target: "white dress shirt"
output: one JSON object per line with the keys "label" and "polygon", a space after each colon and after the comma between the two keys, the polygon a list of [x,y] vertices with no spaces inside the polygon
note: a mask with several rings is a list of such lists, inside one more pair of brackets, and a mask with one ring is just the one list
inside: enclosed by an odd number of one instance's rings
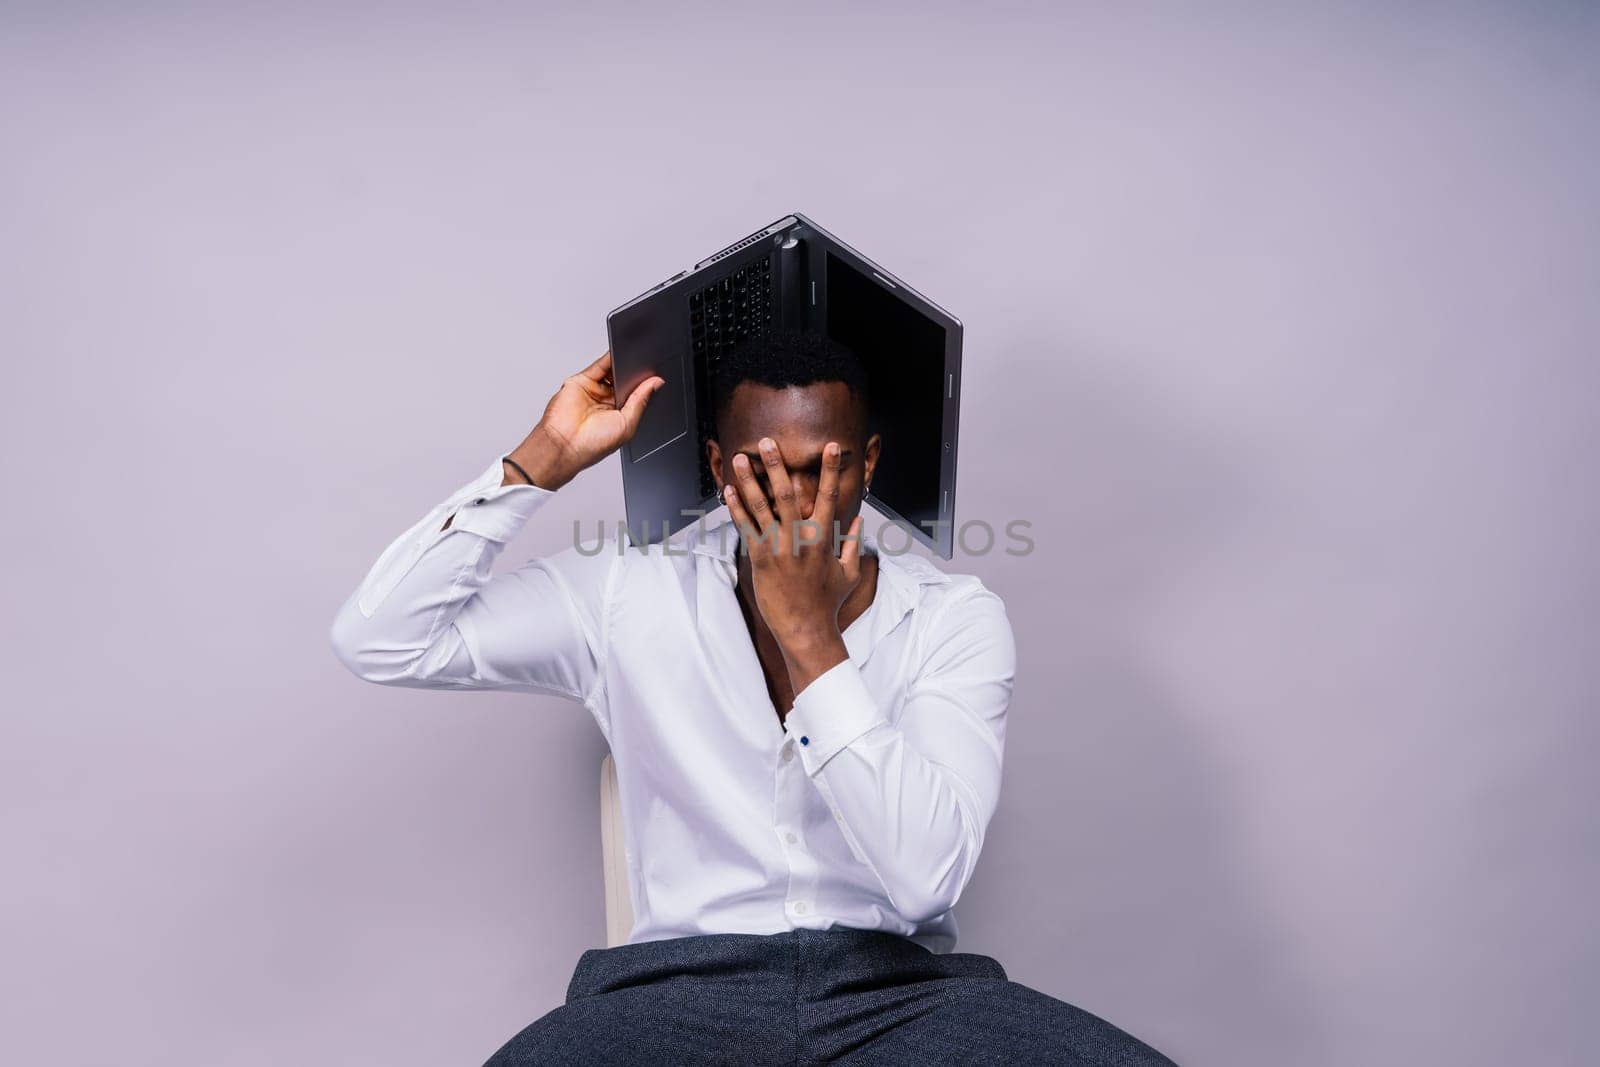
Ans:
{"label": "white dress shirt", "polygon": [[1002,600],[972,575],[946,574],[919,556],[885,554],[863,520],[863,551],[879,555],[875,600],[842,634],[850,656],[797,693],[786,721],[781,723],[735,592],[738,531],[724,505],[657,545],[633,545],[615,523],[582,523],[576,544],[502,574],[490,573],[498,552],[556,492],[528,484],[503,485],[498,455],[483,473],[436,506],[385,550],[331,624],[336,655],[359,677],[379,684],[422,688],[513,690],[568,698],[588,708],[608,743],[616,766],[634,918],[629,943],[709,933],[778,933],[797,927],[877,929],[901,934],[936,952],[951,952],[958,934],[953,908],[973,873],[1000,792],[1006,716],[1016,667],[1013,635]]}

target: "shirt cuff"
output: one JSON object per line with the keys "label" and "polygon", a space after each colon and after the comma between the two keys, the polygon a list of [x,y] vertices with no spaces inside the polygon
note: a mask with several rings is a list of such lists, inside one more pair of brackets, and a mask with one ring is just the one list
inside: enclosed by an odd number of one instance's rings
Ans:
{"label": "shirt cuff", "polygon": [[808,774],[814,775],[836,754],[865,733],[880,725],[889,725],[854,661],[846,658],[820,675],[795,696],[793,705],[785,720],[785,731],[792,739]]}
{"label": "shirt cuff", "polygon": [[555,495],[556,491],[527,483],[518,482],[502,485],[505,475],[501,458],[497,457],[483,473],[451,497],[444,506],[443,517],[455,514],[449,530],[464,530],[502,544],[513,538],[541,505]]}

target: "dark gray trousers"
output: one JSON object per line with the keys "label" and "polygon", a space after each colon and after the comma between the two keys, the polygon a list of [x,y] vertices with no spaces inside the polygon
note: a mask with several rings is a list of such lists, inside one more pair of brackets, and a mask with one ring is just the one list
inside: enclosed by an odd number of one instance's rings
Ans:
{"label": "dark gray trousers", "polygon": [[935,954],[904,937],[882,931],[801,928],[771,935],[717,933],[586,950],[578,961],[564,1004],[533,1022],[499,1049],[484,1066],[644,1064],[1054,1064],[1129,1067],[1172,1064],[1171,1060],[1111,1024],[1079,1008],[1010,980],[992,957],[970,953]]}

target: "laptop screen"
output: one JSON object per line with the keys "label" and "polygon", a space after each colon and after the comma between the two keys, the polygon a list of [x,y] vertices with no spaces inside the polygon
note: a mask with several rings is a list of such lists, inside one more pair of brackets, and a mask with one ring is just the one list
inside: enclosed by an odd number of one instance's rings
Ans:
{"label": "laptop screen", "polygon": [[[870,431],[883,435],[879,461],[872,480],[872,497],[929,538],[939,531],[932,523],[939,518],[945,394],[945,328],[900,298],[893,288],[858,270],[830,250],[826,256],[826,331],[831,338],[852,350],[867,369],[871,402]],[[900,551],[908,539],[902,533],[886,531],[890,551]]]}

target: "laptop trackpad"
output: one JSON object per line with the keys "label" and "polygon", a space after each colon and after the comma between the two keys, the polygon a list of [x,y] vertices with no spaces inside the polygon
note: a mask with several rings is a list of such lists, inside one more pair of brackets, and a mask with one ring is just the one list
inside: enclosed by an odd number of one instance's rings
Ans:
{"label": "laptop trackpad", "polygon": [[634,388],[654,374],[660,374],[666,381],[648,400],[637,432],[627,446],[630,461],[636,462],[685,435],[688,428],[686,374],[683,353],[679,352],[664,357],[638,372],[631,383],[622,383],[623,391],[618,394],[619,404],[625,402]]}

